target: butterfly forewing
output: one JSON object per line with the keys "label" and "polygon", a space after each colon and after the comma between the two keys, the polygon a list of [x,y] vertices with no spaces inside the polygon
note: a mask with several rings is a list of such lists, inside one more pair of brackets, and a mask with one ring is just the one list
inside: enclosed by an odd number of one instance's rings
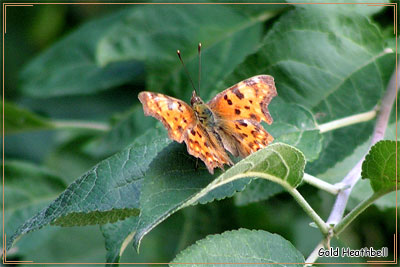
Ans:
{"label": "butterfly forewing", "polygon": [[208,104],[211,110],[217,114],[220,118],[229,118],[230,120],[249,119],[255,120],[256,122],[264,121],[271,125],[273,120],[268,111],[268,105],[273,97],[277,95],[273,77],[268,75],[259,75],[245,80],[229,88],[215,96]]}
{"label": "butterfly forewing", "polygon": [[168,130],[168,134],[170,138],[180,143],[185,139],[185,135],[188,129],[191,129],[196,123],[196,119],[193,111],[191,107],[187,104],[181,100],[158,93],[148,92],[141,92],[139,95],[139,99],[143,106],[144,112],[146,116],[152,116],[154,117],[163,123],[164,127]]}
{"label": "butterfly forewing", "polygon": [[[145,115],[150,115],[161,121],[168,131],[169,137],[179,142],[185,141],[188,153],[202,160],[211,174],[216,167],[223,169],[224,164],[233,165],[225,149],[234,155],[244,157],[266,146],[273,141],[273,137],[260,126],[261,120],[271,124],[272,120],[268,110],[268,105],[272,98],[277,95],[273,77],[266,75],[259,75],[243,81],[227,89],[216,96],[206,105],[198,98],[192,98],[192,104],[195,110],[183,101],[162,94],[149,92],[141,92],[138,97],[143,105]],[[202,108],[195,106],[199,101]]]}

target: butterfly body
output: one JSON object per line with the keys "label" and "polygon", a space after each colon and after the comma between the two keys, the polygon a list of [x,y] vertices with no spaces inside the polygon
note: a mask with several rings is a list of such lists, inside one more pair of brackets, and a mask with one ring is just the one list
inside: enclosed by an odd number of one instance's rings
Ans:
{"label": "butterfly body", "polygon": [[277,95],[273,78],[268,75],[258,75],[243,81],[227,89],[216,96],[206,104],[194,91],[189,105],[182,101],[162,94],[150,92],[143,92],[139,93],[139,99],[143,105],[145,115],[150,115],[161,121],[168,131],[169,137],[178,142],[185,141],[189,154],[199,158],[205,163],[210,173],[217,167],[223,169],[224,164],[231,165],[233,164],[225,150],[229,151],[232,155],[244,157],[266,146],[273,141],[273,137],[264,130],[259,122],[264,121],[271,125],[272,120],[267,107],[271,99]]}
{"label": "butterfly body", "polygon": [[191,101],[191,105],[197,119],[203,126],[207,128],[211,128],[215,126],[215,116],[214,114],[208,106],[200,97],[199,98],[194,90],[192,96]]}

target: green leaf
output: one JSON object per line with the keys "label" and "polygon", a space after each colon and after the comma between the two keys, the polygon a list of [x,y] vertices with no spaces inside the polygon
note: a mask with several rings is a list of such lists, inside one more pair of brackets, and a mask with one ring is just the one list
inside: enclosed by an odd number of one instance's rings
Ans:
{"label": "green leaf", "polygon": [[[332,184],[340,182],[347,174],[357,163],[361,158],[365,156],[368,152],[370,141],[368,140],[354,150],[352,154],[341,161],[336,163],[337,164],[323,173],[319,174],[318,177]],[[349,201],[348,210],[350,210],[362,201],[368,196],[373,194],[373,190],[371,186],[369,181],[365,179],[360,179],[356,184],[353,189],[351,193]],[[383,196],[374,202],[374,205],[383,210],[389,208],[396,208],[396,192],[392,192]],[[394,109],[391,115],[392,122],[388,126],[385,133],[384,139],[395,139],[396,128],[396,124],[395,117],[396,113]],[[400,204],[400,199],[398,199],[398,204]]]}
{"label": "green leaf", "polygon": [[[290,104],[285,102],[280,98],[278,97],[272,101],[269,107],[270,112],[274,120],[273,124],[268,126],[264,125],[264,126],[275,138],[275,142],[282,142],[294,146],[303,152],[308,162],[317,159],[322,149],[322,142],[323,138],[318,129],[314,117],[310,111],[303,107],[296,104]],[[253,202],[265,200],[285,190],[280,186],[270,181],[261,179],[259,180],[254,180],[242,191],[235,195],[235,201],[237,205],[242,206]]]}
{"label": "green leaf", "polygon": [[85,147],[85,151],[92,155],[98,156],[109,155],[115,153],[128,145],[137,137],[141,135],[148,129],[153,128],[157,121],[150,118],[146,118],[144,114],[143,109],[141,105],[136,105],[135,107],[125,114],[123,114],[107,133],[103,135],[91,142]]}
{"label": "green leaf", "polygon": [[244,206],[254,202],[256,202],[269,199],[271,197],[284,191],[284,188],[278,184],[272,182],[267,180],[259,179],[254,179],[250,184],[246,186],[245,190],[238,192],[235,196],[235,204],[238,206]]}
{"label": "green leaf", "polygon": [[399,169],[400,163],[397,159],[397,155],[400,151],[400,148],[396,145],[396,141],[384,140],[375,144],[371,149],[365,159],[362,166],[362,171],[361,175],[363,179],[369,179],[374,192],[385,191],[392,191],[396,190],[396,182],[399,186],[400,181],[398,172],[396,177],[396,169]]}
{"label": "green leaf", "polygon": [[101,226],[101,231],[104,237],[105,241],[105,246],[107,251],[106,258],[107,263],[115,263],[119,262],[121,256],[129,242],[132,240],[135,228],[136,228],[138,217],[131,217],[124,220],[113,223],[109,223]]}
{"label": "green leaf", "polygon": [[219,263],[245,264],[246,263],[259,263],[263,266],[274,266],[277,262],[281,266],[303,266],[304,258],[302,254],[288,241],[279,235],[270,233],[262,230],[254,230],[241,229],[225,232],[219,235],[212,235],[204,239],[197,242],[180,253],[172,262],[172,266],[191,266],[197,263],[207,263],[213,266],[219,266]]}
{"label": "green leaf", "polygon": [[50,129],[54,128],[53,123],[47,119],[33,113],[25,109],[23,109],[11,103],[4,102],[4,134],[10,134],[28,131],[41,130]]}
{"label": "green leaf", "polygon": [[143,176],[151,161],[161,148],[170,142],[163,133],[156,131],[149,131],[149,133],[136,140],[133,144],[120,152],[99,163],[69,186],[61,195],[48,206],[18,228],[14,234],[8,241],[7,247],[10,248],[16,238],[23,234],[36,230],[50,223],[63,226],[83,225],[92,224],[103,224],[109,222],[114,222],[130,216],[137,216],[139,212],[139,199]]}
{"label": "green leaf", "polygon": [[126,16],[127,11],[117,12],[109,16],[89,22],[67,36],[52,46],[30,62],[23,70],[20,77],[21,81],[21,91],[25,94],[37,97],[46,97],[77,94],[89,94],[123,84],[128,81],[132,80],[135,75],[141,72],[143,68],[141,64],[132,61],[126,62],[120,62],[101,67],[96,61],[96,52],[99,41],[107,30]]}
{"label": "green leaf", "polygon": [[[204,169],[193,171],[194,160],[176,156],[184,151],[184,146],[179,147],[172,144],[159,154],[150,167],[143,185],[140,202],[141,212],[133,243],[137,249],[143,237],[156,226],[172,214],[186,206],[198,203],[204,204],[214,200],[231,196],[237,191],[243,190],[244,186],[249,183],[249,179],[239,179],[244,178],[261,177],[257,175],[265,175],[284,186],[293,188],[298,186],[302,180],[305,163],[304,155],[296,149],[288,145],[278,143],[269,146],[250,155],[213,180]],[[246,172],[252,172],[252,176],[246,176]]]}
{"label": "green leaf", "polygon": [[[4,165],[4,177],[5,181],[4,188],[4,228],[9,237],[16,230],[17,226],[22,224],[36,213],[46,206],[61,192],[67,187],[61,178],[45,168],[37,166],[31,163],[13,160],[14,161],[6,161]],[[19,243],[19,249],[28,249],[39,245],[46,241],[51,234],[51,231],[41,233],[33,238],[25,239]]]}
{"label": "green leaf", "polygon": [[[374,6],[368,5],[368,3],[372,4],[376,4],[378,2],[375,0],[341,0],[333,2],[332,4],[316,4],[311,8],[316,8],[328,10],[331,12],[333,11],[347,13],[345,12],[353,14],[357,13],[365,15],[372,15],[379,12],[384,8],[383,4],[389,3],[389,0],[378,1],[380,2],[378,3],[383,5],[379,6]],[[294,3],[305,3],[301,0],[287,0],[287,2]],[[321,3],[321,0],[312,0],[307,3]],[[301,7],[308,7],[305,5],[301,5]],[[347,4],[339,4],[341,3],[349,3]],[[356,4],[360,2],[362,4]]]}
{"label": "green leaf", "polygon": [[[387,50],[386,43],[378,27],[366,17],[357,13],[344,13],[326,8],[317,8],[318,5],[307,5],[308,7],[296,6],[295,10],[285,13],[266,35],[260,48],[256,53],[250,56],[224,81],[223,85],[230,85],[249,76],[263,73],[272,75],[275,79],[278,95],[287,102],[299,104],[311,110],[318,118],[318,122],[322,123],[367,111],[372,110],[380,99],[395,65],[395,55]],[[319,159],[311,164],[310,173],[316,174],[322,172],[339,160],[352,153],[355,147],[363,143],[372,133],[372,123],[363,123],[358,125],[337,130],[332,133],[325,134],[323,149]]]}
{"label": "green leaf", "polygon": [[130,60],[146,60],[147,82],[147,90],[163,92],[176,95],[183,99],[189,99],[192,90],[191,86],[175,53],[178,48],[181,52],[189,73],[198,73],[198,62],[197,47],[198,43],[202,42],[202,56],[204,63],[202,67],[202,76],[207,78],[202,80],[201,91],[202,96],[208,96],[211,89],[215,89],[216,82],[223,78],[249,54],[257,47],[262,36],[262,22],[271,17],[268,7],[263,7],[268,15],[258,14],[253,16],[245,15],[226,6],[220,5],[158,5],[154,6],[145,6],[133,10],[126,18],[122,18],[118,24],[113,27],[101,41],[97,53],[97,61],[102,65]]}
{"label": "green leaf", "polygon": [[303,152],[308,162],[313,161],[318,158],[322,148],[322,143],[323,137],[319,130],[315,119],[311,111],[297,104],[293,104],[285,102],[279,97],[275,98],[269,106],[270,113],[274,120],[274,121],[269,127],[264,123],[264,128],[268,130],[275,138],[274,142],[282,142],[294,146]]}

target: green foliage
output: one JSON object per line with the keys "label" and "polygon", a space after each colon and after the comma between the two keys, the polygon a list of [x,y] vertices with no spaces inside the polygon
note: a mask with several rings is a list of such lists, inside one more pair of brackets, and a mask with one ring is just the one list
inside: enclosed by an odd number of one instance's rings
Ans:
{"label": "green foliage", "polygon": [[[270,30],[263,40],[262,46],[255,54],[250,56],[241,64],[235,70],[227,79],[224,84],[228,85],[255,74],[267,73],[272,75],[276,81],[278,95],[286,101],[300,104],[306,107],[319,117],[318,122],[321,123],[370,110],[374,107],[380,98],[386,86],[394,65],[394,57],[392,53],[385,52],[385,42],[378,28],[366,17],[358,14],[337,12],[329,6],[309,5],[287,12]],[[369,137],[372,130],[372,125],[368,123],[361,125],[341,129],[325,135],[322,153],[317,161],[310,165],[313,173],[320,173],[353,151],[355,146],[359,145]]]}
{"label": "green foliage", "polygon": [[395,141],[384,140],[377,143],[373,146],[366,157],[362,167],[362,178],[370,180],[372,188],[374,192],[390,190],[389,191],[397,190],[396,189],[400,182],[399,175],[396,170],[398,170],[400,166],[399,160],[397,160],[397,156],[400,150]]}
{"label": "green foliage", "polygon": [[144,174],[152,159],[165,144],[169,142],[166,138],[164,134],[157,134],[157,131],[150,131],[149,135],[150,139],[146,139],[147,135],[139,139],[130,146],[109,158],[102,161],[74,182],[54,201],[47,207],[23,224],[8,241],[8,248],[12,245],[15,239],[21,235],[41,228],[50,223],[58,225],[68,226],[94,224],[103,224],[109,222],[114,222],[130,216],[137,216],[139,212],[139,194]]}
{"label": "green foliage", "polygon": [[[395,63],[392,21],[387,19],[388,8],[359,5],[131,5],[121,10],[116,6],[96,10],[94,5],[72,9],[35,6],[34,25],[30,30],[34,43],[45,49],[21,68],[19,83],[5,81],[6,95],[4,121],[5,139],[5,226],[8,244],[10,255],[29,257],[45,250],[43,257],[35,256],[35,261],[104,261],[103,251],[99,252],[100,240],[104,237],[107,263],[116,263],[129,260],[121,256],[134,252],[130,243],[138,250],[141,244],[141,254],[131,257],[134,261],[183,262],[279,263],[302,262],[315,245],[308,242],[322,239],[318,230],[308,226],[311,221],[327,217],[334,198],[308,186],[302,186],[304,172],[309,173],[332,184],[340,181],[367,152],[373,128],[373,120],[324,133],[320,132],[319,125],[373,109],[380,103]],[[193,90],[175,53],[178,48],[196,86],[198,62],[197,42],[202,42],[202,75],[200,95],[207,101],[224,89],[254,75],[267,74],[274,76],[278,94],[268,106],[274,123],[263,127],[275,138],[274,143],[244,159],[234,159],[235,165],[210,175],[203,163],[188,154],[185,144],[179,144],[168,139],[165,129],[153,118],[145,117],[136,95],[143,90],[161,92],[188,101]],[[373,192],[388,192],[395,189],[395,141],[381,141],[372,148],[363,165],[363,180],[358,181],[350,196],[348,210],[357,205]],[[382,211],[375,216],[376,224],[366,228],[393,229],[386,214],[395,206],[394,191],[374,202]],[[348,228],[349,237],[341,236],[341,246],[365,247],[376,246],[359,237],[363,230]],[[16,43],[15,31],[10,21],[4,50],[12,51],[10,42]],[[393,113],[384,139],[395,139],[396,116]],[[57,255],[69,233],[76,236],[64,244],[73,247],[70,257],[64,253]],[[42,25],[53,9],[54,29]],[[82,24],[79,20],[91,14],[96,18]],[[206,207],[213,207],[214,211],[207,213],[198,212]],[[18,94],[6,90],[18,85]],[[286,194],[272,197],[286,190],[298,203]],[[376,234],[372,239],[387,245]],[[9,72],[11,60],[7,59],[5,69]],[[13,245],[20,236],[34,231]],[[69,105],[68,109],[59,108],[58,103]],[[46,135],[39,131],[58,129]],[[8,19],[16,17],[9,8]],[[239,229],[243,224],[254,231]],[[100,124],[101,131],[92,131]],[[109,13],[99,18],[100,12]],[[66,123],[60,127],[59,119]],[[64,228],[54,226],[77,226]]]}
{"label": "green foliage", "polygon": [[[13,160],[14,161],[6,161],[3,166],[4,170],[4,174],[7,178],[4,185],[4,197],[6,200],[4,203],[4,225],[9,238],[12,233],[16,231],[18,226],[22,224],[46,206],[64,190],[66,186],[62,179],[48,169],[26,162]],[[42,233],[35,237],[40,242],[32,242],[32,240],[23,240],[17,245],[21,249],[28,249],[36,246],[48,240],[47,236],[51,236],[51,232]]]}
{"label": "green foliage", "polygon": [[[257,177],[258,173],[267,175],[273,180],[289,187],[296,187],[302,180],[305,161],[301,152],[292,147],[282,144],[275,144],[257,152],[244,159],[228,170],[213,180],[204,167],[200,170],[194,169],[194,161],[189,158],[174,156],[183,153],[183,147],[171,144],[167,149],[161,152],[153,161],[154,165],[150,165],[149,170],[146,174],[141,194],[141,211],[133,242],[138,249],[141,240],[152,228],[180,209],[198,202],[203,204],[217,199],[219,200],[231,196],[237,191],[241,191],[248,182],[247,179],[239,180],[242,173],[250,172],[254,173],[253,177]],[[195,175],[196,179],[191,179]],[[172,155],[167,158],[166,155]]]}
{"label": "green foliage", "polygon": [[[239,12],[233,11],[230,7],[222,5],[213,6],[209,5],[168,5],[164,6],[144,6],[133,10],[126,17],[121,19],[100,41],[97,53],[97,60],[102,66],[114,62],[125,62],[131,60],[146,60],[146,66],[149,73],[147,77],[147,88],[156,91],[168,92],[187,99],[190,95],[190,84],[175,54],[176,50],[180,48],[185,63],[190,73],[197,73],[197,45],[200,41],[203,46],[202,52],[204,61],[202,72],[205,78],[202,82],[201,94],[207,96],[210,89],[228,73],[250,53],[256,48],[262,36],[262,23],[265,19],[261,14],[243,15]],[[263,8],[263,12],[268,12],[270,8]],[[230,56],[233,50],[235,57]],[[191,17],[187,14],[196,14]]]}
{"label": "green foliage", "polygon": [[[32,113],[25,109],[20,108],[13,104],[6,102],[2,103],[2,107],[4,103],[4,133],[9,134],[21,132],[26,131],[40,130],[51,129],[55,127],[49,120],[33,113]],[[1,117],[1,122],[3,119]]]}
{"label": "green foliage", "polygon": [[25,67],[21,73],[21,91],[25,94],[37,97],[43,97],[58,96],[78,94],[88,94],[107,89],[111,87],[123,84],[131,79],[136,73],[140,73],[142,69],[141,65],[136,62],[122,62],[118,64],[110,64],[106,66],[99,66],[96,61],[96,50],[99,40],[108,29],[115,23],[125,16],[128,12],[124,11],[87,23],[71,34],[61,40],[32,61]]}
{"label": "green foliage", "polygon": [[257,230],[252,231],[245,229],[240,229],[235,231],[226,232],[219,235],[208,236],[207,238],[199,241],[195,244],[181,252],[174,260],[171,265],[174,266],[192,266],[188,263],[215,263],[210,266],[218,266],[218,263],[264,263],[263,266],[273,266],[276,264],[265,264],[268,263],[275,263],[279,262],[281,266],[303,266],[304,258],[298,250],[289,242],[280,236],[265,231]]}

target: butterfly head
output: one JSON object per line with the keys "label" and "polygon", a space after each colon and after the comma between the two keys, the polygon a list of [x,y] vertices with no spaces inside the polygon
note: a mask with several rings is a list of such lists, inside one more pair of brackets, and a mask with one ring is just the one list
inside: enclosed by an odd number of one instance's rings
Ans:
{"label": "butterfly head", "polygon": [[207,104],[205,104],[203,100],[198,96],[197,95],[195,91],[193,91],[191,102],[192,107],[199,122],[205,127],[209,127],[213,126],[215,122],[213,113],[210,109]]}
{"label": "butterfly head", "polygon": [[191,106],[194,107],[197,105],[205,104],[204,103],[204,101],[197,95],[196,91],[193,91],[191,99]]}

